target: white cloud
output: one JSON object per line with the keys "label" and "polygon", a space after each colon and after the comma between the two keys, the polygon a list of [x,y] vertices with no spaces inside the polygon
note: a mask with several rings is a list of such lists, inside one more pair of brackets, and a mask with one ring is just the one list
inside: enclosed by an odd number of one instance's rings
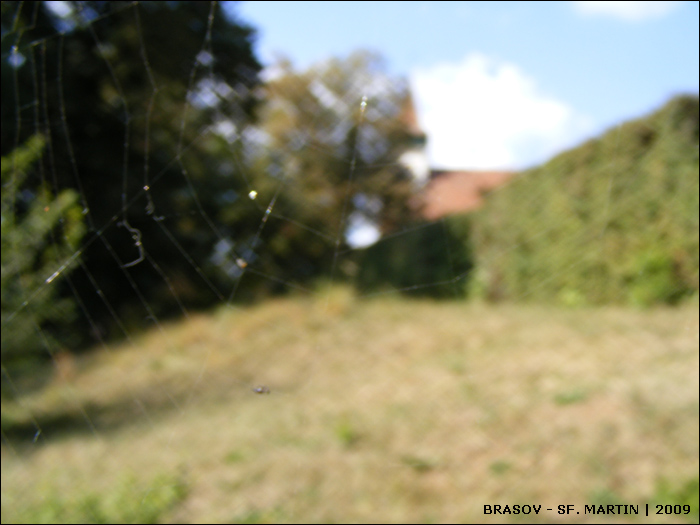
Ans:
{"label": "white cloud", "polygon": [[428,136],[428,153],[431,167],[473,169],[522,168],[545,160],[591,130],[591,123],[564,103],[539,93],[534,82],[514,65],[497,61],[478,53],[472,53],[458,64],[441,64],[430,68],[415,70],[410,77],[421,124]]}
{"label": "white cloud", "polygon": [[625,21],[639,21],[649,19],[662,17],[678,7],[682,3],[679,1],[573,1],[574,9],[580,14],[589,16],[601,15],[619,19]]}

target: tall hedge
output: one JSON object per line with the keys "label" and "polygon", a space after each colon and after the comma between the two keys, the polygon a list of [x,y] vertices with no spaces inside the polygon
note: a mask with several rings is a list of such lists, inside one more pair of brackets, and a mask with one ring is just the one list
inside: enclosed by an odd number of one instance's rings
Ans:
{"label": "tall hedge", "polygon": [[571,304],[605,304],[610,303],[644,305],[675,302],[698,293],[698,96],[678,96],[649,116],[622,124],[572,150],[563,153],[541,166],[524,172],[510,184],[489,197],[486,206],[473,217],[472,243],[476,267],[470,282],[471,290],[487,298],[498,299],[555,301]]}

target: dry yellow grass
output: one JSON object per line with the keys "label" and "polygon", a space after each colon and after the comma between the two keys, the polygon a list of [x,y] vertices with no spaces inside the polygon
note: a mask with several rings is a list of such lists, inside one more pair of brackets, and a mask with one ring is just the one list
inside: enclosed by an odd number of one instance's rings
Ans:
{"label": "dry yellow grass", "polygon": [[[85,518],[85,494],[107,519],[125,491],[135,514],[151,494],[172,483],[186,488],[153,519],[176,522],[406,522],[512,522],[657,522],[660,516],[583,516],[584,504],[612,503],[658,504],[660,484],[675,490],[698,476],[698,306],[640,311],[606,308],[571,310],[530,306],[498,306],[389,299],[356,300],[347,292],[331,290],[313,297],[278,300],[245,310],[226,308],[142,335],[133,346],[113,347],[77,362],[70,380],[57,380],[44,391],[22,397],[21,404],[3,403],[3,421],[12,421],[20,429],[31,413],[43,429],[40,438],[14,431],[4,436],[2,451],[2,522],[35,520],[38,507],[51,519]],[[483,516],[484,504],[543,504],[540,516]],[[568,516],[544,509],[572,503],[581,514]],[[668,522],[692,522],[692,516],[660,517]],[[255,394],[255,385],[267,385],[271,394]]]}

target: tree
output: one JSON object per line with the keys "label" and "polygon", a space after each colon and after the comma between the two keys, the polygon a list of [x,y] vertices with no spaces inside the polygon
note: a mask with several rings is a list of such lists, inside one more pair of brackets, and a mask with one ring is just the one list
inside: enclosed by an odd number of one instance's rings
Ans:
{"label": "tree", "polygon": [[335,58],[320,63],[301,73],[295,72],[290,62],[283,59],[277,64],[274,78],[266,84],[267,102],[261,114],[262,143],[266,152],[258,161],[258,167],[279,180],[284,186],[284,200],[277,205],[280,214],[292,217],[306,227],[288,232],[286,241],[277,253],[280,260],[293,261],[303,254],[310,273],[317,278],[330,265],[336,251],[348,248],[347,234],[351,223],[359,221],[373,224],[385,235],[404,225],[411,215],[409,201],[414,189],[411,173],[397,160],[410,144],[411,136],[401,115],[403,102],[408,95],[407,82],[389,75],[381,58],[368,52],[357,52],[344,59]]}
{"label": "tree", "polygon": [[[40,354],[48,355],[56,350],[58,343],[52,335],[75,318],[75,305],[69,298],[58,298],[58,287],[43,284],[61,280],[76,267],[76,260],[71,258],[85,232],[85,228],[77,193],[69,188],[53,196],[45,184],[34,195],[18,191],[40,157],[44,144],[43,138],[37,134],[2,160],[1,176],[2,180],[2,249],[1,253],[2,341],[1,361],[4,367],[35,359]],[[26,303],[28,291],[36,291],[30,303]]]}
{"label": "tree", "polygon": [[[226,233],[212,228],[226,204],[226,191],[247,192],[240,162],[240,141],[222,144],[221,129],[226,126],[240,135],[254,118],[261,67],[252,51],[253,30],[224,13],[216,2],[2,2],[3,53],[2,70],[2,155],[6,155],[18,144],[39,132],[45,137],[47,154],[38,161],[42,168],[28,173],[22,189],[35,196],[40,194],[42,170],[52,182],[52,192],[71,189],[78,193],[88,229],[80,255],[83,266],[73,274],[74,289],[58,291],[81,297],[95,324],[114,333],[115,320],[103,297],[121,320],[167,315],[179,311],[173,294],[192,306],[209,306],[221,298],[203,283],[191,259],[202,265],[211,256],[212,248]],[[142,256],[146,263],[120,268]],[[232,166],[222,175],[222,165]]]}

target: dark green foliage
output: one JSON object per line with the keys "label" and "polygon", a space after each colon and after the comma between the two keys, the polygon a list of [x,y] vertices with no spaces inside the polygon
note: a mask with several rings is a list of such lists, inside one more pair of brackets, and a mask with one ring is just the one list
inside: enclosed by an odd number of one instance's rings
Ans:
{"label": "dark green foliage", "polygon": [[[2,364],[6,367],[35,360],[39,356],[47,357],[59,348],[54,334],[66,335],[65,328],[75,317],[75,306],[71,299],[58,297],[58,285],[76,265],[76,260],[70,258],[78,246],[85,231],[83,219],[76,192],[67,189],[54,196],[42,185],[35,194],[19,190],[41,155],[44,144],[43,138],[37,135],[2,160],[2,283]],[[52,280],[51,286],[45,284],[47,278]],[[33,294],[28,305],[23,304],[30,298],[28,294]],[[60,275],[51,275],[60,269]]]}
{"label": "dark green foliage", "polygon": [[[248,216],[235,224],[235,232],[227,228],[225,213],[232,201],[248,194],[250,179],[246,177],[241,140],[229,140],[214,130],[217,122],[231,123],[240,135],[253,120],[260,66],[252,52],[253,30],[232,20],[217,2],[64,2],[61,16],[46,2],[2,2],[3,54],[2,69],[2,155],[39,132],[46,140],[45,153],[18,191],[35,196],[46,183],[54,194],[78,195],[88,230],[81,246],[75,248],[82,264],[72,275],[72,288],[61,287],[52,291],[67,297],[79,297],[85,307],[71,332],[82,339],[70,348],[95,343],[93,336],[124,335],[119,323],[129,328],[183,312],[180,304],[190,308],[205,307],[221,300],[233,287],[232,279],[209,261],[217,242],[235,233],[237,239],[252,239],[260,224],[261,210],[251,202],[242,204]],[[139,230],[146,260],[125,270],[119,267],[140,257],[128,225]],[[38,289],[28,284],[28,295]]]}
{"label": "dark green foliage", "polygon": [[579,147],[559,155],[540,167],[524,172],[507,187],[491,196],[474,218],[474,246],[477,270],[470,286],[479,295],[493,299],[560,301],[567,304],[602,304],[613,303],[643,305],[676,302],[698,292],[698,97],[682,96],[673,99],[660,110],[645,118],[625,123]]}
{"label": "dark green foliage", "polygon": [[[261,67],[252,51],[253,30],[233,19],[230,7],[214,2],[66,2],[54,10],[49,3],[3,2],[3,56],[13,58],[2,61],[3,155],[35,133],[41,133],[48,144],[37,169],[24,180],[22,189],[34,195],[44,183],[43,172],[54,195],[68,189],[78,194],[88,233],[73,253],[81,266],[72,274],[71,286],[55,286],[57,295],[80,300],[81,306],[72,333],[83,339],[68,345],[74,350],[193,309],[209,307],[227,300],[243,301],[310,285],[317,277],[342,277],[348,265],[336,264],[337,254],[348,248],[344,236],[350,216],[359,214],[389,233],[404,223],[410,189],[407,173],[396,160],[406,147],[406,129],[398,117],[406,83],[389,77],[379,57],[363,52],[298,73],[289,68],[265,87],[258,76]],[[360,114],[363,86],[378,85],[377,78],[387,80],[384,91],[369,94],[370,111],[363,123]],[[345,103],[331,105],[319,101],[319,88]],[[265,109],[255,129],[258,109]]]}
{"label": "dark green foliage", "polygon": [[357,281],[358,289],[363,293],[368,293],[398,289],[407,294],[440,298],[464,297],[466,292],[465,284],[472,265],[469,238],[469,219],[465,216],[453,216],[436,222],[419,225],[404,233],[388,237],[363,250]]}

